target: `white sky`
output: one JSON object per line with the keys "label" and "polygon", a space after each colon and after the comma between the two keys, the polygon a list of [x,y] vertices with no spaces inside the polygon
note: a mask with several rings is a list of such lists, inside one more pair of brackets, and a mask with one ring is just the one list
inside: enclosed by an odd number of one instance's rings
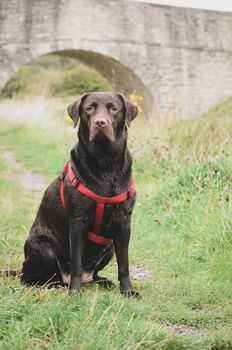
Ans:
{"label": "white sky", "polygon": [[213,10],[222,11],[227,11],[232,12],[232,0],[132,0],[134,1],[152,3],[175,6],[185,7],[203,9]]}

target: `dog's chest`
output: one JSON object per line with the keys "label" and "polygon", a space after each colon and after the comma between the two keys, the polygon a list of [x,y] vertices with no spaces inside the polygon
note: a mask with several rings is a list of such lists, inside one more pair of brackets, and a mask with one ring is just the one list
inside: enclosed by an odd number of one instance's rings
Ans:
{"label": "dog's chest", "polygon": [[121,179],[119,175],[112,174],[112,176],[109,176],[109,174],[104,175],[106,176],[103,175],[100,180],[99,183],[99,188],[101,188],[101,196],[113,197],[118,195],[128,190],[129,184],[127,187],[125,184],[125,179]]}
{"label": "dog's chest", "polygon": [[124,165],[114,161],[112,158],[111,162],[107,163],[104,167],[100,167],[91,169],[91,173],[93,176],[93,180],[96,181],[96,186],[103,191],[107,189],[107,192],[113,191],[112,192],[119,190],[124,190],[125,187],[130,180],[131,174],[131,169]]}
{"label": "dog's chest", "polygon": [[108,233],[114,230],[118,225],[122,225],[129,219],[132,212],[133,207],[131,202],[132,201],[128,199],[123,202],[115,204],[106,204],[104,210],[103,218],[101,228],[101,232],[104,233]]}

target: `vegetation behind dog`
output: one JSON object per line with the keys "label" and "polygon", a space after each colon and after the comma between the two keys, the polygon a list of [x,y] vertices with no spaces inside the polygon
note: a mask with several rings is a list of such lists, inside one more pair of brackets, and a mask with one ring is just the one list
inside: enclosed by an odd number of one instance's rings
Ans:
{"label": "vegetation behind dog", "polygon": [[89,67],[74,59],[58,56],[43,56],[33,60],[28,64],[21,67],[16,73],[7,83],[2,90],[0,96],[7,98],[22,98],[30,96],[38,96],[40,93],[47,97],[75,96],[85,92],[98,91],[107,91],[111,90],[111,86],[105,78],[94,69]]}
{"label": "vegetation behind dog", "polygon": [[[232,251],[232,184],[231,167],[232,145],[232,98],[198,119],[191,121],[171,123],[161,127],[154,122],[138,118],[130,128],[130,145],[134,158],[134,172],[137,189],[137,202],[134,214],[130,254],[131,265],[143,267],[150,271],[150,278],[133,282],[144,298],[140,301],[121,297],[117,288],[107,291],[95,285],[86,285],[84,296],[80,298],[68,297],[66,289],[26,288],[16,279],[1,277],[0,286],[1,293],[0,308],[0,349],[196,349],[232,349],[232,305],[231,301]],[[47,115],[36,123],[30,113],[19,123],[12,117],[6,122],[7,107],[2,100],[5,121],[1,121],[1,177],[0,188],[1,192],[0,255],[1,268],[20,268],[23,258],[23,244],[28,233],[42,195],[24,188],[16,179],[17,174],[28,170],[42,174],[48,183],[59,174],[67,159],[71,147],[76,140],[76,132],[59,128],[59,121],[64,112],[61,102]],[[117,273],[116,260],[103,272],[117,283]],[[21,168],[14,170],[5,155],[6,150],[13,153]]]}

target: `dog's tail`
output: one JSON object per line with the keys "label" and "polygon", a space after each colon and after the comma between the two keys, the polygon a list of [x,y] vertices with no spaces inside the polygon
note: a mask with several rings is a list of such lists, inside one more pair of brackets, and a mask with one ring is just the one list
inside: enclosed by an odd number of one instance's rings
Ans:
{"label": "dog's tail", "polygon": [[20,269],[11,269],[13,270],[7,269],[4,269],[0,270],[0,277],[18,277],[16,278],[20,277],[20,276],[22,272]]}

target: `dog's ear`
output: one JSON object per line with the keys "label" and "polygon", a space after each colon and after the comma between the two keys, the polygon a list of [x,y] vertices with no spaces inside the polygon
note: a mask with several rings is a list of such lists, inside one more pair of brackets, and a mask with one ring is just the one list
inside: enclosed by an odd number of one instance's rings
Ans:
{"label": "dog's ear", "polygon": [[118,94],[120,97],[124,105],[125,109],[125,119],[128,126],[130,126],[131,121],[137,116],[138,112],[138,107],[132,103],[121,94]]}
{"label": "dog's ear", "polygon": [[69,115],[73,121],[74,127],[74,128],[76,127],[78,122],[79,116],[81,105],[84,101],[88,94],[83,94],[80,99],[74,102],[68,106],[67,110]]}

